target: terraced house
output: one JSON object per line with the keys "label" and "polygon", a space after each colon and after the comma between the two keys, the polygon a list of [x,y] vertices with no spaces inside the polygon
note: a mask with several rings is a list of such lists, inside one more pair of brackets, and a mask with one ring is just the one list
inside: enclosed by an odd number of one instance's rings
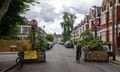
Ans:
{"label": "terraced house", "polygon": [[[118,49],[116,49],[116,54],[119,55],[120,55],[120,0],[103,0],[103,2],[101,8],[101,22],[100,29],[101,27],[100,34],[100,39],[104,41],[105,42],[112,44],[113,36],[114,34],[115,42],[116,45],[114,46]],[[114,26],[114,30],[113,32],[113,28]],[[113,8],[114,5],[114,10]]]}
{"label": "terraced house", "polygon": [[[86,14],[84,18],[78,26],[77,25],[73,31],[75,33],[71,34],[73,35],[72,37],[76,38],[76,32],[80,32],[78,37],[80,37],[80,33],[81,33],[86,30],[88,29],[92,32],[94,36],[103,41],[104,43],[111,44],[111,50],[115,49],[113,50],[115,50],[115,54],[120,57],[120,0],[103,0],[101,7],[95,6],[91,7],[89,12],[87,16]],[[112,49],[113,42],[115,43],[115,47],[113,48]],[[79,30],[81,31],[78,31]]]}

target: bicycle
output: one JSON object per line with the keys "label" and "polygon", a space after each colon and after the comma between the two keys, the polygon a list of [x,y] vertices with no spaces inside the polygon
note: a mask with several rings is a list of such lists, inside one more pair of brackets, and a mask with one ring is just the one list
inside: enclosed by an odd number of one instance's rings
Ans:
{"label": "bicycle", "polygon": [[16,59],[16,64],[21,67],[23,67],[24,63],[23,54],[23,52],[19,52],[18,55],[18,57]]}

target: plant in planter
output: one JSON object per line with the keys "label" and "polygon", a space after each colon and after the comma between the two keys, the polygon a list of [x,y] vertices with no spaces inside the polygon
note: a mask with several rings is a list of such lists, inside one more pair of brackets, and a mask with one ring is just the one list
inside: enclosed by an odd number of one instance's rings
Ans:
{"label": "plant in planter", "polygon": [[87,56],[86,55],[85,60],[90,61],[108,61],[107,54],[107,52],[103,51],[101,46],[103,42],[93,37],[91,33],[88,31],[86,31],[82,33],[81,36],[81,40],[76,41],[79,43],[77,44],[81,44],[83,48],[84,46],[85,50],[84,48],[85,52],[87,48],[88,49],[89,47],[89,52]]}
{"label": "plant in planter", "polygon": [[95,50],[99,51],[102,50],[101,45],[102,45],[102,41],[95,38],[94,38],[87,43],[90,49],[91,50],[97,51]]}
{"label": "plant in planter", "polygon": [[[37,27],[35,31],[35,38],[34,43],[35,41],[34,46],[34,50],[38,51],[37,52],[37,60],[40,61],[45,61],[46,56],[45,51],[46,50],[45,43],[45,37],[42,29],[38,27]],[[30,30],[29,36],[30,37],[28,37],[31,43],[34,41],[32,41],[33,39],[32,34],[33,36],[33,34]]]}
{"label": "plant in planter", "polygon": [[86,32],[81,33],[81,40],[78,40],[77,43],[82,45],[84,47],[89,47],[91,51],[92,50],[100,50],[100,46],[102,45],[102,41],[99,40],[93,37],[92,33],[88,30],[84,31]]}
{"label": "plant in planter", "polygon": [[38,56],[38,61],[45,61],[46,60],[46,56],[45,49],[46,51],[45,42],[45,37],[43,33],[42,29],[38,28],[36,39],[36,43],[35,48],[36,49],[38,53],[37,52]]}
{"label": "plant in planter", "polygon": [[80,44],[84,47],[88,46],[88,41],[89,43],[92,39],[93,41],[93,36],[91,32],[88,30],[84,31],[86,32],[81,33],[81,39],[77,41],[77,44]]}

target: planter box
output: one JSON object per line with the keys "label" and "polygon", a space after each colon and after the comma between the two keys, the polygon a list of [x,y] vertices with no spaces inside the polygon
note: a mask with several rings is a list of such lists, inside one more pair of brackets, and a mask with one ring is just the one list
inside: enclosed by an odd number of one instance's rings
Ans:
{"label": "planter box", "polygon": [[38,59],[37,57],[38,62],[45,62],[46,60],[46,55],[45,51],[40,51],[37,53]]}
{"label": "planter box", "polygon": [[46,55],[45,51],[40,51],[32,50],[30,51],[24,51],[24,62],[27,62],[25,63],[30,62],[45,62],[46,60]]}
{"label": "planter box", "polygon": [[109,61],[108,54],[106,51],[90,51],[88,55],[85,57],[85,61],[91,61],[104,62],[108,62]]}

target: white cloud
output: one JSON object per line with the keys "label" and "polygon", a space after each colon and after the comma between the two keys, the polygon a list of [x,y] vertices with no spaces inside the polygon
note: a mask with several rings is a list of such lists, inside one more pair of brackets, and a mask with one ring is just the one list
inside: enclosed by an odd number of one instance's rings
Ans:
{"label": "white cloud", "polygon": [[61,33],[62,31],[61,27],[60,26],[60,22],[62,22],[62,18],[63,12],[68,11],[66,12],[74,13],[77,17],[76,22],[75,20],[75,25],[73,26],[76,26],[81,20],[82,19],[84,18],[84,15],[88,13],[89,9],[90,8],[94,5],[96,5],[100,6],[102,1],[103,0],[73,0],[75,1],[71,0],[39,0],[40,2],[41,3],[34,6],[31,6],[31,10],[26,12],[24,15],[30,20],[31,19],[37,19],[39,26],[43,28],[43,25],[45,25],[45,28],[44,28],[47,33]]}

